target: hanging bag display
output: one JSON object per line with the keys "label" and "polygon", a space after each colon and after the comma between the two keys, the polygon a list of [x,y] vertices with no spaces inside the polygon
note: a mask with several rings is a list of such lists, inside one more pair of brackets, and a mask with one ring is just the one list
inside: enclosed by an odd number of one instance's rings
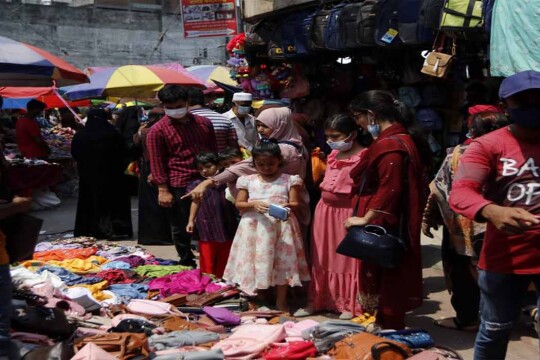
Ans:
{"label": "hanging bag display", "polygon": [[459,31],[482,30],[482,0],[446,0],[442,10],[440,28],[441,31]]}
{"label": "hanging bag display", "polygon": [[330,10],[320,9],[315,16],[313,22],[312,30],[310,38],[309,45],[310,49],[315,50],[325,50],[325,43],[324,34],[327,23],[329,19]]}
{"label": "hanging bag display", "polygon": [[[407,249],[407,245],[403,239],[403,230],[406,226],[405,211],[401,211],[399,226],[399,235],[396,236],[387,231],[384,227],[377,225],[354,226],[349,229],[347,234],[338,246],[336,252],[342,255],[351,257],[375,264],[384,268],[394,268],[400,265]],[[404,154],[403,177],[405,184],[404,189],[406,189],[408,173],[408,152]],[[367,179],[367,171],[362,177],[359,193],[361,195],[365,187]],[[407,209],[407,191],[403,191],[401,204],[403,209]],[[391,138],[396,140],[406,147],[405,143],[396,137]],[[353,216],[356,216],[358,209],[359,201],[354,210]]]}
{"label": "hanging bag display", "polygon": [[443,53],[446,40],[446,35],[443,33],[439,33],[437,37],[432,51],[426,54],[424,62],[422,67],[421,72],[427,75],[439,78],[444,78],[448,76],[456,53],[456,48],[455,37],[452,41],[451,54]]}

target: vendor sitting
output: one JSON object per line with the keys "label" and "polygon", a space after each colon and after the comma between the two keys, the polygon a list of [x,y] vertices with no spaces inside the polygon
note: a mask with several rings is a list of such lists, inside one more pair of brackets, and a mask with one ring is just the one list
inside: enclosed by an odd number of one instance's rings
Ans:
{"label": "vendor sitting", "polygon": [[50,153],[49,147],[41,135],[41,131],[38,123],[36,119],[46,108],[45,104],[36,100],[30,100],[27,105],[27,112],[26,116],[18,119],[16,123],[16,138],[19,149],[23,157],[28,158],[46,159]]}

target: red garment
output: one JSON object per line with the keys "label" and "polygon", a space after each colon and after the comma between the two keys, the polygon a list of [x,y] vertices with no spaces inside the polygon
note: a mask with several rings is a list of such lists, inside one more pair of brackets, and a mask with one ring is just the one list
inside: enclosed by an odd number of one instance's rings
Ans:
{"label": "red garment", "polygon": [[109,285],[112,284],[126,284],[133,283],[137,280],[133,277],[132,272],[128,272],[124,270],[111,269],[109,270],[105,270],[100,272],[96,274],[92,274],[93,277],[97,277],[107,281]]}
{"label": "red garment", "polygon": [[28,158],[44,158],[48,156],[48,152],[33,139],[37,137],[41,138],[41,131],[39,125],[36,120],[27,118],[19,118],[16,123],[16,137],[18,146],[21,153],[23,157]]}
{"label": "red garment", "polygon": [[203,273],[215,275],[218,279],[222,277],[227,263],[230,251],[232,245],[232,241],[222,242],[200,241],[199,246],[200,256],[199,260],[200,264],[200,268]]}
{"label": "red garment", "polygon": [[[426,170],[421,161],[416,146],[404,127],[399,124],[394,124],[380,134],[379,138],[368,148],[361,161],[351,172],[351,176],[355,181],[355,185],[359,185],[363,175],[367,171],[367,179],[365,188],[361,196],[356,195],[354,202],[360,204],[356,216],[363,217],[370,209],[385,213],[373,221],[373,224],[382,225],[387,229],[397,232],[401,211],[404,210],[401,201],[403,192],[407,192],[406,217],[407,231],[402,235],[410,246],[402,264],[394,269],[383,269],[371,263],[360,261],[360,301],[364,310],[371,312],[375,306],[378,310],[378,321],[384,328],[403,329],[405,313],[421,305],[423,296],[420,236],[422,213],[425,204],[427,187]],[[404,189],[403,173],[404,153],[408,153],[408,188]],[[402,143],[395,139],[399,138]]]}
{"label": "red garment", "polygon": [[[455,179],[450,197],[450,204],[453,210],[471,219],[479,219],[479,213],[487,205],[493,203],[503,206],[520,207],[536,215],[540,215],[540,142],[529,143],[516,139],[507,126],[474,140],[460,159],[460,166]],[[488,222],[484,243],[479,262],[479,268],[493,272],[508,274],[540,274],[540,226],[535,226],[520,235],[509,235],[496,229],[492,224]]]}
{"label": "red garment", "polygon": [[198,153],[207,151],[216,152],[216,139],[212,124],[208,119],[196,115],[188,114],[189,120],[185,123],[181,123],[166,116],[152,126],[147,136],[147,142],[150,165],[154,183],[159,185],[166,184],[176,188],[186,188],[193,179],[197,171],[193,166],[193,162],[195,157]]}
{"label": "red garment", "polygon": [[47,261],[53,260],[58,261],[62,261],[66,259],[86,259],[93,255],[97,253],[97,248],[93,247],[92,248],[70,249],[60,249],[44,251],[34,253],[33,258],[34,260]]}

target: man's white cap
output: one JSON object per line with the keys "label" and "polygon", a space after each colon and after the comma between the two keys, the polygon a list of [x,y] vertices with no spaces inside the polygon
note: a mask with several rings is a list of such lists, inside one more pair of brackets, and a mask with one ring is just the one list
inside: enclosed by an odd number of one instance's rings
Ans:
{"label": "man's white cap", "polygon": [[232,101],[252,101],[252,94],[250,93],[241,92],[237,93],[234,93]]}

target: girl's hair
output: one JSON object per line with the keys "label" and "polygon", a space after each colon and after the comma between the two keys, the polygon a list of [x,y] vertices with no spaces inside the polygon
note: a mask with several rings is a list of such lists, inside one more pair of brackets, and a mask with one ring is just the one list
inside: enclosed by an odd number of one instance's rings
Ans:
{"label": "girl's hair", "polygon": [[238,148],[229,147],[218,153],[220,161],[228,160],[234,158],[243,158],[243,156],[241,152]]}
{"label": "girl's hair", "polygon": [[207,164],[218,165],[220,161],[219,157],[216,153],[208,152],[204,152],[196,155],[194,163],[194,167],[196,168],[200,165],[203,166]]}
{"label": "girl's hair", "polygon": [[380,90],[371,90],[361,94],[350,103],[350,110],[354,113],[361,111],[369,110],[373,112],[376,118],[399,123],[406,127],[417,148],[422,161],[429,169],[432,164],[432,152],[423,131],[415,125],[413,116],[407,107],[393,96],[391,92]]}
{"label": "girl's hair", "polygon": [[282,157],[281,151],[279,146],[277,140],[273,139],[261,139],[257,145],[252,149],[252,158],[255,159],[259,156],[266,155],[270,155],[278,158]]}
{"label": "girl's hair", "polygon": [[469,128],[474,138],[476,138],[503,127],[508,125],[509,123],[507,116],[502,113],[487,111],[489,112],[481,112],[476,114],[472,116]]}
{"label": "girl's hair", "polygon": [[363,129],[357,125],[356,121],[351,115],[345,114],[335,114],[327,119],[324,124],[324,128],[330,130],[334,130],[342,133],[348,135],[357,130],[357,136],[356,141],[361,145],[366,147],[369,146],[373,139],[368,133],[364,133]]}

